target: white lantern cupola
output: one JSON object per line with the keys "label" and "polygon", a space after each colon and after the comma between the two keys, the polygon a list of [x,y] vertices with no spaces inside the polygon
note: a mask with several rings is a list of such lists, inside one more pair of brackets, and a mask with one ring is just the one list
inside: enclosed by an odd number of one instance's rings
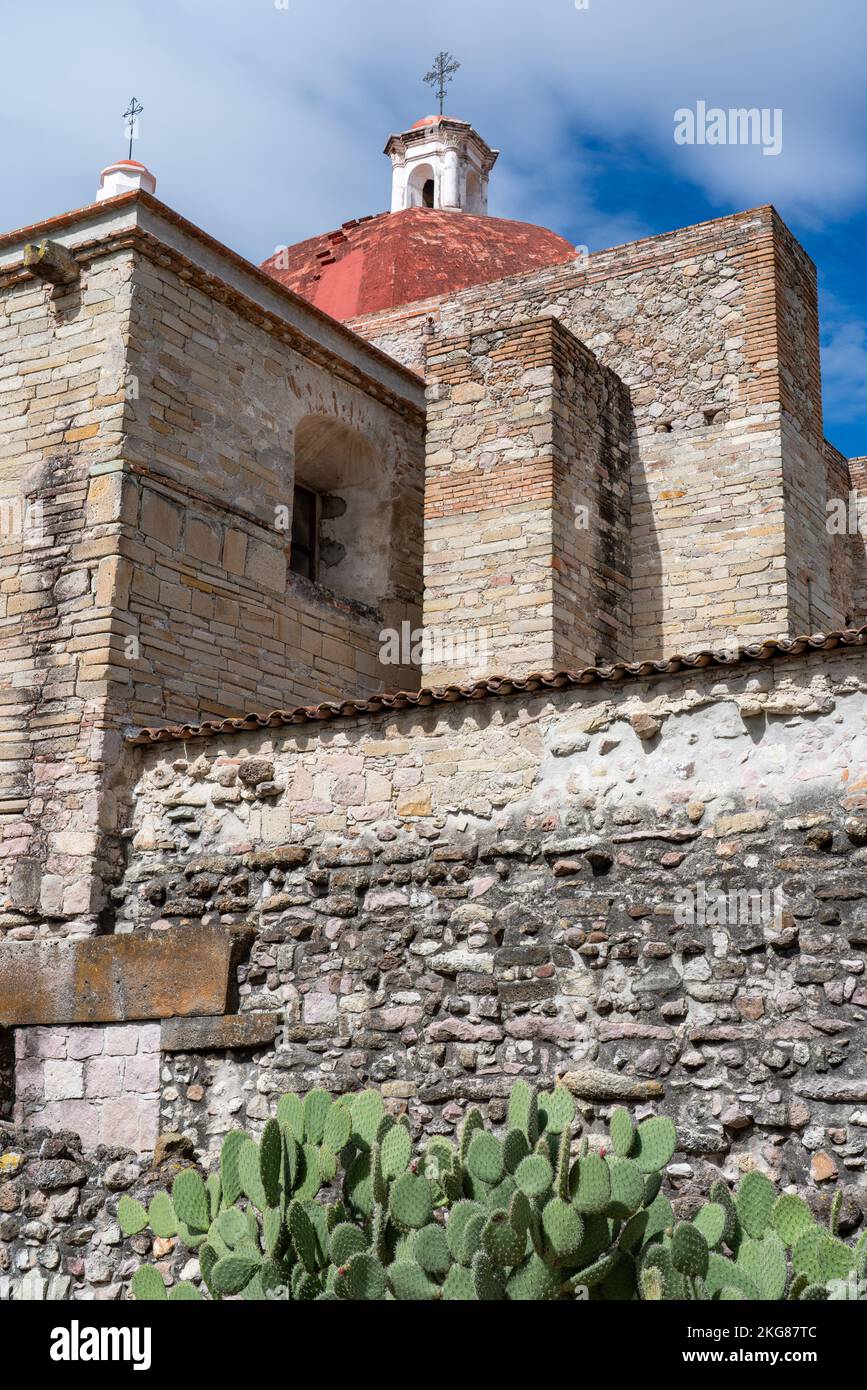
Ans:
{"label": "white lantern cupola", "polygon": [[415,123],[410,130],[390,137],[384,151],[391,159],[393,171],[391,212],[396,212],[411,208],[428,208],[481,215],[487,214],[489,175],[498,157],[498,151],[491,149],[469,123],[444,116],[429,116]]}

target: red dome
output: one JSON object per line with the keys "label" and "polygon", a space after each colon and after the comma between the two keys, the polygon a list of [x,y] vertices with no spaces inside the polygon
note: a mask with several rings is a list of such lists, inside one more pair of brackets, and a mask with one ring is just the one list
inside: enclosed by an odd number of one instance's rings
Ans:
{"label": "red dome", "polygon": [[577,255],[574,246],[554,232],[523,222],[415,207],[346,223],[341,229],[291,246],[268,258],[261,268],[324,312],[344,320],[567,261]]}
{"label": "red dome", "polygon": [[433,115],[422,118],[412,124],[411,129],[419,129],[429,125],[437,124],[446,117],[439,115]]}

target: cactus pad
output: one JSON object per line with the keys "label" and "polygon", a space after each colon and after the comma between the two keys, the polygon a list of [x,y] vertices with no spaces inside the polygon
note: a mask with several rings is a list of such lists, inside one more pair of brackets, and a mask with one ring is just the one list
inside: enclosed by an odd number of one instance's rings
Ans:
{"label": "cactus pad", "polygon": [[741,1181],[735,1198],[735,1203],[741,1225],[745,1233],[754,1239],[761,1239],[769,1228],[771,1215],[776,1198],[776,1194],[773,1184],[764,1174],[756,1171],[748,1173]]}
{"label": "cactus pad", "polygon": [[671,1245],[671,1258],[674,1269],[681,1274],[693,1278],[699,1277],[703,1279],[708,1272],[709,1254],[707,1243],[699,1230],[690,1223],[684,1222],[675,1227]]}
{"label": "cactus pad", "polygon": [[391,1188],[389,1202],[389,1212],[396,1225],[403,1230],[420,1229],[430,1221],[433,1210],[433,1195],[431,1185],[426,1178],[407,1171],[393,1183]]}
{"label": "cactus pad", "polygon": [[466,1162],[467,1167],[474,1178],[486,1184],[493,1185],[499,1183],[503,1176],[505,1166],[503,1146],[497,1138],[484,1130],[480,1130],[473,1134],[467,1152]]}
{"label": "cactus pad", "polygon": [[173,1183],[172,1194],[173,1206],[178,1218],[192,1230],[198,1232],[206,1232],[210,1225],[209,1203],[204,1183],[198,1172],[192,1168],[187,1168],[178,1173]]}
{"label": "cactus pad", "polygon": [[613,1111],[609,1120],[609,1131],[612,1144],[615,1154],[622,1158],[628,1157],[635,1137],[635,1127],[628,1111],[622,1107],[618,1107]]}
{"label": "cactus pad", "polygon": [[117,1210],[117,1218],[122,1232],[128,1236],[137,1234],[147,1227],[149,1220],[149,1214],[142,1204],[126,1195],[120,1198]]}
{"label": "cactus pad", "polygon": [[654,1116],[643,1121],[636,1130],[630,1155],[643,1173],[657,1172],[666,1167],[675,1153],[677,1144],[676,1130],[671,1120],[665,1116]]}
{"label": "cactus pad", "polygon": [[542,1154],[531,1154],[522,1160],[515,1173],[515,1180],[519,1189],[528,1197],[543,1197],[549,1190],[553,1182],[554,1173],[550,1163]]}

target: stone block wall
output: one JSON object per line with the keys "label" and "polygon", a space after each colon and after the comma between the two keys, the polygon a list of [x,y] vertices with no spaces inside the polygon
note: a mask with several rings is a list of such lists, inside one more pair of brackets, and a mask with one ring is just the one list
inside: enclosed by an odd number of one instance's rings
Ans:
{"label": "stone block wall", "polygon": [[[132,723],[184,721],[417,683],[412,667],[395,671],[378,663],[381,628],[420,618],[423,395],[419,384],[406,372],[143,194],[133,194],[0,238],[0,832],[0,933],[24,942],[35,934],[81,936],[111,928],[111,885],[118,869],[123,788],[121,731]],[[363,441],[377,463],[382,587],[367,604],[288,574],[296,428],[311,415]],[[24,245],[52,235],[78,262],[79,279],[67,286],[44,284],[23,267]]]}
{"label": "stone block wall", "polygon": [[424,669],[425,680],[458,679],[494,671],[513,674],[575,666],[622,655],[630,649],[629,556],[629,480],[630,416],[626,391],[557,320],[545,318],[498,330],[439,340],[428,356],[428,460],[425,496],[425,625],[439,634],[485,634],[485,654],[473,647],[468,660],[444,666],[435,659]]}
{"label": "stone block wall", "polygon": [[27,1028],[16,1029],[16,1122],[30,1129],[42,1127],[75,1132],[89,1150],[101,1145],[129,1147],[137,1152],[154,1152],[160,1126],[160,1025],[131,1023],[111,1026]]}
{"label": "stone block wall", "polygon": [[124,329],[130,307],[132,264],[130,252],[108,237],[95,260],[82,254],[83,278],[71,286],[49,286],[24,274],[15,260],[0,267],[0,416],[5,532],[0,538],[0,697],[2,703],[0,783],[0,933],[29,935],[34,921],[68,923],[73,931],[92,931],[106,902],[94,864],[100,834],[117,826],[111,779],[100,775],[120,754],[120,738],[107,712],[111,678],[101,658],[111,619],[94,598],[111,565],[116,543],[103,517],[90,510],[101,470],[121,455],[124,417]]}
{"label": "stone block wall", "polygon": [[544,314],[554,315],[621,379],[630,392],[637,443],[632,465],[633,655],[636,660],[715,644],[737,635],[742,642],[774,634],[841,627],[848,607],[831,587],[832,554],[843,543],[825,530],[826,476],[822,439],[815,276],[813,264],[769,206],[590,255],[585,261],[549,268],[350,321],[353,328],[420,372],[438,337],[495,330]]}

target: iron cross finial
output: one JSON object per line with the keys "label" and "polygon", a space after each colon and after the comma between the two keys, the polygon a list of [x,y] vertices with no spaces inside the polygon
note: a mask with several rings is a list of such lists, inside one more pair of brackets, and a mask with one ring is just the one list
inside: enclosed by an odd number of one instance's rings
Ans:
{"label": "iron cross finial", "polygon": [[436,57],[433,67],[424,77],[424,81],[434,88],[439,101],[439,112],[441,116],[444,112],[444,103],[447,87],[451,83],[453,75],[461,66],[449,52],[441,51]]}
{"label": "iron cross finial", "polygon": [[127,123],[129,136],[129,159],[132,160],[132,150],[133,140],[137,133],[137,119],[143,110],[143,105],[137,102],[137,99],[133,96],[126,111],[122,114]]}

